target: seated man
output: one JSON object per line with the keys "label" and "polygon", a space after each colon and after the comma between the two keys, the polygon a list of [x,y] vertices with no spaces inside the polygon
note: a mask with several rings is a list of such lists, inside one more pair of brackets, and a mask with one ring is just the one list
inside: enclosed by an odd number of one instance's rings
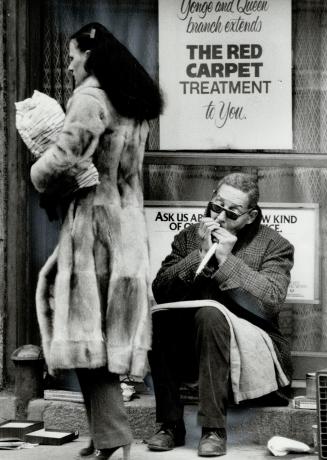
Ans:
{"label": "seated man", "polygon": [[[192,225],[183,230],[175,237],[170,255],[166,257],[153,283],[153,293],[157,303],[211,299],[219,302],[229,314],[242,319],[242,323],[251,334],[248,343],[253,343],[255,357],[257,334],[264,335],[272,347],[267,351],[269,359],[273,354],[285,377],[283,385],[275,376],[275,367],[273,361],[271,367],[277,390],[290,383],[291,373],[290,353],[287,342],[278,329],[279,312],[286,296],[293,264],[293,246],[277,232],[261,224],[262,213],[258,205],[259,193],[256,179],[247,174],[235,173],[226,176],[221,180],[208,205],[205,216],[200,223]],[[198,450],[198,456],[218,456],[226,453],[226,414],[228,399],[231,394],[231,370],[234,363],[230,361],[230,343],[231,335],[230,322],[219,308],[204,306],[199,308],[174,309],[153,313],[153,343],[149,358],[155,391],[157,420],[162,425],[159,431],[148,440],[148,449],[156,451],[164,451],[185,444],[185,428],[183,420],[183,406],[180,399],[180,383],[191,377],[198,379],[199,389],[198,423],[203,427]],[[217,242],[214,254],[201,272],[195,274],[208,249]],[[263,359],[253,359],[251,367],[264,366]]]}

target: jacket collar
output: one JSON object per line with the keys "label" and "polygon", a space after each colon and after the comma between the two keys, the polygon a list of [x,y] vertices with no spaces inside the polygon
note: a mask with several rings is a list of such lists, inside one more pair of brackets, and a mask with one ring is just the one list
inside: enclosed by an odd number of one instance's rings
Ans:
{"label": "jacket collar", "polygon": [[100,88],[100,84],[98,80],[95,76],[91,75],[90,75],[77,87],[75,89],[73,93],[74,94],[78,93],[81,90],[87,88]]}
{"label": "jacket collar", "polygon": [[237,241],[233,249],[237,250],[238,249],[244,244],[249,244],[256,235],[258,233],[262,218],[262,213],[261,209],[258,205],[254,208],[258,211],[258,213],[255,219],[252,223],[247,225],[240,230],[237,235],[238,240]]}

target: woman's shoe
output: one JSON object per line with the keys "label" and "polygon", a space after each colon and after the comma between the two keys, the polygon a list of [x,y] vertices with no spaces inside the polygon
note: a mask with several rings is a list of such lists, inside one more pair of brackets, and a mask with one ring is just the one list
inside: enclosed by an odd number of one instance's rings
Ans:
{"label": "woman's shoe", "polygon": [[85,457],[89,456],[93,454],[95,449],[94,448],[93,440],[91,438],[89,445],[86,447],[82,449],[81,449],[79,453],[80,457]]}
{"label": "woman's shoe", "polygon": [[95,451],[94,460],[107,460],[120,448],[124,449],[123,450],[123,460],[130,460],[130,456],[131,444],[126,444],[128,445],[113,447],[115,448],[105,449],[98,449]]}

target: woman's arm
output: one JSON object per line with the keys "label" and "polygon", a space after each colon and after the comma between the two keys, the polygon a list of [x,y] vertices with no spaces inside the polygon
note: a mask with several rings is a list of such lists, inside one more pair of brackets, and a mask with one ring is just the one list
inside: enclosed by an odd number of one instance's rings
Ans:
{"label": "woman's arm", "polygon": [[60,133],[56,142],[33,165],[31,169],[31,180],[36,189],[41,193],[53,193],[58,191],[58,187],[62,187],[62,182],[57,183],[59,178],[73,181],[76,173],[85,170],[89,167],[94,153],[97,147],[100,137],[105,130],[108,124],[108,112],[99,98],[87,92],[80,91],[72,97],[68,105],[67,112],[62,132]]}

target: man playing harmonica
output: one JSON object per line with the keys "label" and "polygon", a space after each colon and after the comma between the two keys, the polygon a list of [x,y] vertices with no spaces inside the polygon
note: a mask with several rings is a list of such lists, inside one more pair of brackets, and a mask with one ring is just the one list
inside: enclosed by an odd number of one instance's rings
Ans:
{"label": "man playing harmonica", "polygon": [[[264,396],[266,401],[272,401],[273,396],[281,396],[280,388],[289,386],[291,377],[291,364],[288,343],[279,330],[278,317],[287,293],[293,261],[293,246],[277,232],[261,224],[262,213],[258,205],[259,191],[256,179],[248,174],[235,173],[226,176],[219,182],[201,222],[190,226],[183,230],[175,237],[170,254],[165,258],[153,283],[153,293],[157,303],[183,302],[183,306],[200,306],[196,308],[171,308],[153,313],[153,343],[149,358],[154,385],[156,400],[157,422],[162,424],[161,428],[148,442],[149,450],[164,451],[185,444],[185,428],[183,420],[183,405],[180,399],[180,384],[191,379],[198,379],[199,393],[198,421],[202,428],[202,434],[198,448],[198,456],[218,456],[226,453],[226,413],[228,400],[233,396],[235,402]],[[235,334],[240,348],[242,377],[251,390],[240,395],[235,390]],[[213,244],[214,252],[203,268],[201,264]],[[247,349],[242,358],[242,335]],[[252,356],[251,362],[246,362],[246,356]],[[203,299],[197,303],[191,302]]]}

